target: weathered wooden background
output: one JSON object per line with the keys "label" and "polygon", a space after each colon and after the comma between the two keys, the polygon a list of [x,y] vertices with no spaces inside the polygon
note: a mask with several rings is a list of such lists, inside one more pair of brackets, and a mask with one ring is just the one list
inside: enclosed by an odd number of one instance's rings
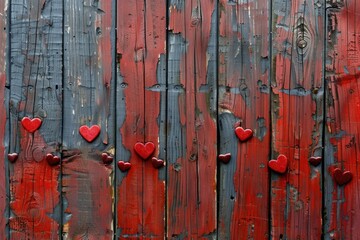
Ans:
{"label": "weathered wooden background", "polygon": [[[0,157],[0,239],[184,239],[360,239],[360,171],[358,161],[360,150],[360,23],[360,0],[76,0],[0,0]],[[79,127],[98,125],[101,129],[99,136],[92,142],[86,141],[79,133]],[[139,143],[154,142],[155,149],[149,160],[143,160],[133,147]],[[269,168],[268,163],[282,155],[288,159],[285,173],[279,173]],[[27,131],[22,124],[24,117],[41,119],[42,124],[35,132]],[[253,138],[241,142],[234,132],[237,127],[253,130]],[[218,159],[219,154],[231,154],[231,160],[226,164]],[[132,166],[125,172],[117,166],[126,167],[129,162]]]}

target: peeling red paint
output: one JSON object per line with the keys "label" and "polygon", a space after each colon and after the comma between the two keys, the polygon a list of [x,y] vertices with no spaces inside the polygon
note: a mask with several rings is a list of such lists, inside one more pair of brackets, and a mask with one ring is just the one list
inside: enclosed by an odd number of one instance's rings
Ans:
{"label": "peeling red paint", "polygon": [[60,193],[58,192],[59,186],[58,180],[60,171],[59,167],[50,167],[45,159],[44,153],[38,163],[33,157],[33,151],[38,147],[43,148],[46,144],[38,132],[31,134],[24,130],[20,132],[21,139],[20,144],[22,150],[19,154],[19,158],[17,162],[12,165],[10,180],[11,198],[10,206],[12,213],[10,217],[11,239],[56,239],[58,235],[59,225],[59,219],[56,219],[55,209],[60,204],[59,199]]}
{"label": "peeling red paint", "polygon": [[63,175],[62,182],[62,190],[66,197],[65,221],[64,232],[68,239],[96,239],[103,240],[112,239],[113,233],[111,224],[113,215],[111,202],[112,196],[112,183],[109,177],[112,171],[111,167],[105,167],[101,162],[89,155],[82,154],[65,157],[63,161],[62,173]]}
{"label": "peeling red paint", "polygon": [[[152,155],[159,156],[159,136],[160,92],[152,91],[152,87],[160,83],[157,74],[159,59],[160,55],[165,53],[166,33],[166,0],[138,1],[132,0],[130,1],[120,1],[117,6],[117,22],[118,26],[117,39],[117,50],[121,58],[119,62],[119,72],[126,86],[123,90],[125,103],[124,122],[120,127],[120,131],[123,142],[117,143],[129,153],[129,158],[121,161],[131,161],[131,170],[124,175],[118,175],[116,212],[117,210],[117,225],[120,239],[128,237],[163,238],[165,229],[165,185],[163,180],[159,179],[159,175],[162,169],[155,169],[152,165],[152,161],[143,161]],[[142,141],[148,144],[149,149],[142,145]]]}
{"label": "peeling red paint", "polygon": [[179,66],[179,73],[172,73],[176,67],[168,69],[172,81],[183,89],[177,100],[178,104],[168,106],[169,111],[175,109],[180,121],[175,123],[168,119],[168,125],[176,125],[175,129],[183,133],[173,132],[167,133],[172,136],[183,139],[187,147],[184,146],[182,142],[178,143],[183,149],[182,153],[177,156],[175,146],[169,146],[168,152],[173,150],[171,161],[182,169],[176,167],[178,171],[168,168],[167,195],[168,208],[167,215],[167,238],[182,236],[190,239],[200,238],[204,235],[212,236],[216,229],[216,187],[217,151],[215,147],[217,143],[217,135],[216,124],[210,104],[211,92],[201,92],[201,86],[212,87],[211,76],[217,70],[209,63],[209,55],[213,53],[207,51],[211,45],[211,33],[215,34],[216,29],[211,20],[216,16],[216,2],[208,0],[184,1],[182,9],[174,3],[169,8],[169,29],[172,35],[178,34],[183,39],[182,46],[173,47],[184,48],[181,53],[180,62],[169,63]]}

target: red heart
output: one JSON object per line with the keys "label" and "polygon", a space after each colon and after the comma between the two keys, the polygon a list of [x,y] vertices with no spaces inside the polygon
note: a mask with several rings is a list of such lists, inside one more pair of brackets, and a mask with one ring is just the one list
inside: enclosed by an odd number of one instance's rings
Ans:
{"label": "red heart", "polygon": [[228,153],[224,154],[220,154],[218,157],[218,158],[221,162],[225,163],[225,164],[229,162],[231,158],[231,153]]}
{"label": "red heart", "polygon": [[150,142],[148,142],[145,144],[138,142],[134,145],[134,149],[137,154],[143,159],[145,160],[149,158],[154,151],[155,150],[155,146],[154,143]]}
{"label": "red heart", "polygon": [[80,135],[87,141],[90,142],[94,141],[98,136],[100,133],[100,127],[98,125],[94,125],[89,128],[88,126],[84,125],[80,127],[79,130]]}
{"label": "red heart", "polygon": [[153,167],[157,169],[163,167],[165,165],[163,160],[159,159],[155,157],[153,157],[152,160],[152,165],[155,166]]}
{"label": "red heart", "polygon": [[31,119],[27,117],[24,117],[21,121],[21,123],[25,130],[26,130],[31,133],[35,132],[41,125],[42,124],[42,120],[39,118],[35,118]]}
{"label": "red heart", "polygon": [[239,139],[239,140],[243,142],[248,140],[249,139],[253,136],[253,131],[250,129],[245,129],[241,127],[237,127],[235,130],[236,135]]}
{"label": "red heart", "polygon": [[8,160],[13,163],[18,159],[18,154],[16,153],[10,153],[12,154],[8,154]]}
{"label": "red heart", "polygon": [[344,172],[340,169],[339,168],[335,168],[333,171],[333,177],[336,183],[340,186],[344,185],[351,181],[353,177],[353,174],[349,171],[344,171]]}
{"label": "red heart", "polygon": [[102,159],[104,164],[111,164],[113,160],[113,157],[109,155],[106,153],[102,153]]}
{"label": "red heart", "polygon": [[50,166],[51,165],[53,166],[59,164],[60,160],[61,159],[57,156],[53,156],[55,155],[49,153],[49,154],[46,155],[46,159]]}
{"label": "red heart", "polygon": [[124,172],[130,169],[131,168],[131,164],[130,162],[118,161],[118,168],[123,172]]}
{"label": "red heart", "polygon": [[281,154],[280,154],[277,159],[278,160],[271,160],[269,161],[268,166],[274,171],[280,173],[285,173],[287,169],[287,167],[288,161],[286,156]]}
{"label": "red heart", "polygon": [[309,161],[310,164],[314,166],[318,166],[321,162],[322,161],[322,157],[317,157],[313,156],[311,157],[310,157],[308,161]]}

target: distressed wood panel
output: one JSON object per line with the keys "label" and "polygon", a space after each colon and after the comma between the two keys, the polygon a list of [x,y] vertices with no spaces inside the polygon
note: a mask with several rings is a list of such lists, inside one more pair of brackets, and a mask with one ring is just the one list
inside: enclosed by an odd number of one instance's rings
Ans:
{"label": "distressed wood panel", "polygon": [[[113,51],[111,33],[113,25],[112,10],[115,5],[114,1],[68,0],[65,2],[64,41],[64,69],[65,73],[64,80],[64,107],[63,148],[62,183],[64,218],[63,235],[65,239],[113,239],[113,169],[114,163],[105,164],[101,158],[103,153],[113,156],[115,147],[114,138],[115,121],[114,104],[115,85],[112,75]],[[79,127],[84,126],[90,127],[98,124],[101,130],[99,136],[92,142],[86,141],[79,133]]]}
{"label": "distressed wood panel", "polygon": [[[220,163],[219,186],[219,239],[267,239],[269,235],[269,174],[267,163],[270,152],[270,128],[269,79],[269,25],[264,23],[269,23],[269,2],[264,0],[252,1],[240,1],[236,2],[221,0],[220,4],[219,35],[219,98],[218,106],[219,116],[219,130],[220,136],[219,140],[220,154],[231,153],[231,159],[228,164]],[[253,131],[254,135],[251,139],[241,143],[235,134],[235,128],[240,126]]]}
{"label": "distressed wood panel", "polygon": [[[358,184],[360,179],[359,170],[358,157],[360,149],[360,113],[359,115],[360,87],[359,69],[360,61],[360,27],[357,21],[360,21],[360,5],[358,1],[353,0],[349,1],[328,1],[327,21],[326,70],[326,79],[327,83],[326,94],[326,108],[327,114],[325,131],[326,129],[325,167],[324,171],[325,177],[324,192],[325,190],[325,226],[324,233],[325,239],[360,239],[360,234],[358,228],[360,221],[360,201],[358,197],[359,192],[359,188]],[[341,186],[334,180],[333,171],[335,168],[339,168],[343,171],[349,171],[353,176],[351,182]]]}
{"label": "distressed wood panel", "polygon": [[8,198],[10,189],[9,186],[9,171],[7,159],[7,154],[9,150],[9,142],[8,144],[9,135],[8,120],[9,116],[8,112],[9,94],[9,80],[7,75],[9,68],[8,40],[9,42],[8,17],[8,11],[9,7],[8,2],[2,1],[0,3],[0,104],[0,156],[2,156],[0,159],[0,170],[2,173],[0,176],[0,239],[9,239],[9,229],[8,225],[9,211],[9,198]]}
{"label": "distressed wood panel", "polygon": [[216,238],[216,208],[217,198],[216,194],[217,152],[217,130],[216,126],[217,118],[217,93],[216,89],[217,83],[216,55],[217,21],[217,1],[210,0],[188,1],[180,1],[170,0],[169,4],[168,61],[168,91],[167,124],[168,128],[167,153],[167,237],[177,239]]}
{"label": "distressed wood panel", "polygon": [[[140,1],[133,0],[118,2],[117,9],[117,98],[117,147],[117,160],[131,163],[131,168],[124,173],[117,168],[116,179],[116,206],[117,210],[116,225],[116,237],[124,239],[146,238],[163,239],[165,232],[165,168],[156,169],[152,164],[152,156],[165,161],[166,138],[165,134],[166,70],[165,48],[166,40],[166,0]],[[154,153],[147,159],[142,159],[134,150],[134,145],[139,142],[143,143],[152,142],[155,146]]]}
{"label": "distressed wood panel", "polygon": [[283,174],[272,172],[271,177],[271,236],[275,239],[320,239],[322,231],[322,192],[321,188],[322,180],[322,165],[314,166],[309,163],[309,158],[313,156],[322,157],[322,151],[323,91],[323,73],[324,29],[324,2],[318,1],[291,1],[277,0],[272,2],[272,27],[273,37],[272,50],[271,103],[272,125],[272,158],[276,159],[281,153],[288,158],[288,170]]}
{"label": "distressed wood panel", "polygon": [[[11,40],[10,119],[10,125],[9,152],[18,153],[18,159],[10,168],[10,206],[11,210],[10,219],[10,239],[59,239],[60,213],[61,206],[60,201],[59,183],[60,165],[52,166],[45,160],[46,154],[60,155],[59,148],[61,144],[62,108],[62,14],[63,8],[62,1],[57,0],[51,1],[38,1],[32,0],[28,1],[12,0],[11,5],[11,18],[10,22]],[[39,129],[33,133],[26,131],[21,123],[23,117],[40,118],[42,123]]]}

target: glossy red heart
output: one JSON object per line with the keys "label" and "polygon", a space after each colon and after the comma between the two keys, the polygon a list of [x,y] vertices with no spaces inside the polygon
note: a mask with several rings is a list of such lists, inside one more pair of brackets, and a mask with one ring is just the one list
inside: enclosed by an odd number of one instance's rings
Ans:
{"label": "glossy red heart", "polygon": [[18,159],[18,154],[16,153],[10,153],[12,154],[8,154],[8,160],[13,163]]}
{"label": "glossy red heart", "polygon": [[49,154],[46,155],[46,159],[49,165],[53,165],[51,166],[58,165],[60,162],[60,158],[58,156],[54,156],[54,155],[49,153]]}
{"label": "glossy red heart", "polygon": [[130,162],[118,161],[118,168],[123,172],[124,172],[130,169],[131,168],[131,164]]}
{"label": "glossy red heart", "polygon": [[98,125],[94,125],[89,128],[88,126],[84,125],[80,127],[79,130],[80,135],[87,141],[90,142],[94,141],[98,136],[100,133],[100,127]]}
{"label": "glossy red heart", "polygon": [[245,129],[241,127],[237,127],[235,130],[236,135],[239,139],[239,140],[243,142],[249,140],[253,135],[253,131],[250,129]]}
{"label": "glossy red heart", "polygon": [[280,173],[285,173],[287,169],[287,167],[288,161],[286,156],[281,154],[280,154],[276,160],[271,160],[269,161],[268,166],[274,171]]}
{"label": "glossy red heart", "polygon": [[349,171],[342,171],[341,169],[337,168],[336,167],[333,171],[333,177],[336,183],[340,186],[344,185],[348,183],[352,180],[353,176],[353,174]]}
{"label": "glossy red heart", "polygon": [[39,118],[35,118],[31,119],[27,117],[24,117],[21,121],[21,123],[25,130],[31,133],[35,132],[41,125],[42,124],[42,120]]}
{"label": "glossy red heart", "polygon": [[143,159],[145,160],[149,158],[155,150],[155,146],[154,143],[150,142],[148,142],[144,144],[140,142],[138,142],[134,145],[134,149],[137,154]]}
{"label": "glossy red heart", "polygon": [[101,157],[102,155],[102,160],[104,164],[111,164],[113,161],[113,157],[109,155],[106,153],[102,153]]}
{"label": "glossy red heart", "polygon": [[222,162],[226,164],[230,161],[231,157],[231,153],[227,153],[225,154],[220,154],[218,157],[218,159]]}
{"label": "glossy red heart", "polygon": [[322,161],[322,157],[317,157],[313,156],[311,157],[310,157],[308,161],[309,161],[310,164],[314,166],[318,166],[321,162]]}
{"label": "glossy red heart", "polygon": [[152,160],[152,165],[155,166],[153,167],[157,169],[163,167],[165,165],[164,161],[155,157],[153,157]]}

